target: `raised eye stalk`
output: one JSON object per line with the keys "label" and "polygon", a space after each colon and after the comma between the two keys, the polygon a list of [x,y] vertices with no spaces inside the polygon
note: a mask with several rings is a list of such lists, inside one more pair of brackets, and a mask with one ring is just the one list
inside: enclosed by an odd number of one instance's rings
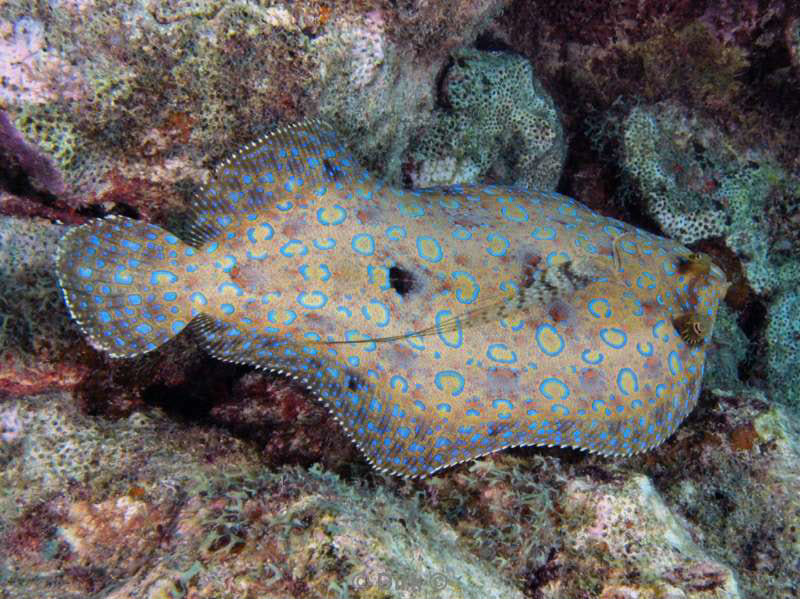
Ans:
{"label": "raised eye stalk", "polygon": [[673,319],[673,323],[681,338],[688,346],[693,347],[701,345],[710,331],[711,321],[710,317],[699,314],[695,312],[689,312],[681,315]]}

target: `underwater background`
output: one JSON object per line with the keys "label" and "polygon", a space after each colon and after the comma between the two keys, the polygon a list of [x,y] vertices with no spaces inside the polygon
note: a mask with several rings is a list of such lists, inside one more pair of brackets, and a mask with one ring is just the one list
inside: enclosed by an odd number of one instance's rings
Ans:
{"label": "underwater background", "polygon": [[[182,1],[0,0],[0,597],[434,597],[633,598],[800,597],[800,11],[797,3],[767,0],[588,0]],[[323,407],[286,379],[212,359],[186,334],[142,358],[115,360],[91,348],[70,319],[57,284],[54,261],[58,239],[72,226],[113,214],[179,229],[181,215],[214,166],[238,148],[279,126],[319,116],[336,125],[363,166],[394,185],[409,188],[477,182],[524,185],[571,196],[592,209],[709,254],[732,282],[717,317],[698,406],[664,444],[643,455],[610,459],[565,448],[508,449],[412,482],[373,471]]]}

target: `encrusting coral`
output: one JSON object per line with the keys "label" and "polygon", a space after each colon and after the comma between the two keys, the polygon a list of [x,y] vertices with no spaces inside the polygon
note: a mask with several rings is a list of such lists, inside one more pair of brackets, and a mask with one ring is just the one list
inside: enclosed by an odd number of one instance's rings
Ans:
{"label": "encrusting coral", "polygon": [[560,176],[566,151],[564,136],[558,113],[553,102],[533,73],[530,63],[524,57],[504,52],[493,52],[465,49],[454,54],[440,84],[440,106],[434,114],[433,121],[418,141],[412,144],[407,156],[404,174],[411,185],[417,187],[488,180],[524,185],[543,190],[554,189]]}

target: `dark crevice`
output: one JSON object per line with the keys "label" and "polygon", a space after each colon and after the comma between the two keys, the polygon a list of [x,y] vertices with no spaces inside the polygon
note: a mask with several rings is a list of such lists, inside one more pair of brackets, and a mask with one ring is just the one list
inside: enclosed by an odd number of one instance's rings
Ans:
{"label": "dark crevice", "polygon": [[209,421],[209,413],[215,402],[221,397],[230,397],[237,381],[246,373],[253,370],[253,367],[234,365],[209,358],[200,361],[189,369],[184,383],[172,386],[157,382],[143,389],[141,397],[145,404],[162,408],[168,415],[186,421]]}
{"label": "dark crevice", "polygon": [[49,192],[38,190],[32,183],[28,173],[23,170],[16,165],[6,156],[2,156],[3,160],[0,160],[0,189],[19,197],[30,199],[48,207],[53,207],[57,201],[57,196]]}
{"label": "dark crevice", "polygon": [[507,43],[490,32],[482,32],[477,38],[474,44],[474,48],[480,51],[501,52],[517,55],[521,55],[514,48]]}

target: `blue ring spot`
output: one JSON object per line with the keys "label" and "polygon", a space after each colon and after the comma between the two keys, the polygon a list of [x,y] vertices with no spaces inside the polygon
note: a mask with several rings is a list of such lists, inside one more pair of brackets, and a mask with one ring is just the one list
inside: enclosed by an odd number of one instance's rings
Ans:
{"label": "blue ring spot", "polygon": [[352,249],[358,254],[364,256],[369,256],[373,255],[375,248],[375,243],[374,238],[369,234],[361,233],[353,236],[351,242]]}
{"label": "blue ring spot", "polygon": [[540,350],[547,355],[552,357],[557,356],[562,352],[565,346],[565,339],[560,335],[555,327],[549,324],[542,324],[537,327],[535,334],[535,339]]}
{"label": "blue ring spot", "polygon": [[638,378],[635,372],[630,368],[625,367],[620,369],[617,376],[617,385],[619,389],[624,395],[629,396],[639,391],[639,387]]}
{"label": "blue ring spot", "polygon": [[203,305],[207,305],[208,302],[206,298],[201,292],[195,292],[190,295],[190,301],[193,303],[197,303]]}
{"label": "blue ring spot", "polygon": [[124,275],[119,272],[115,272],[115,282],[119,284],[128,285],[133,282],[133,277],[130,275]]}
{"label": "blue ring spot", "polygon": [[500,409],[503,405],[509,410],[513,410],[513,406],[512,402],[506,399],[496,399],[492,401],[492,407],[495,409]]}
{"label": "blue ring spot", "polygon": [[668,365],[672,376],[678,376],[679,373],[683,371],[682,363],[679,354],[674,350],[669,353],[668,360]]}
{"label": "blue ring spot", "polygon": [[605,328],[601,329],[600,334],[601,339],[610,347],[616,349],[621,349],[627,344],[627,336],[625,332],[618,328],[610,327],[612,328]]}
{"label": "blue ring spot", "polygon": [[607,318],[611,317],[612,313],[610,302],[604,298],[593,298],[588,303],[588,311],[596,318]]}
{"label": "blue ring spot", "polygon": [[443,254],[441,247],[438,240],[429,236],[419,236],[416,240],[416,245],[419,256],[425,260],[434,263],[441,261]]}
{"label": "blue ring spot", "polygon": [[260,227],[266,229],[266,233],[262,240],[269,240],[272,238],[274,234],[274,230],[272,226],[268,223],[262,223],[261,222]]}
{"label": "blue ring spot", "polygon": [[625,230],[613,225],[605,225],[601,228],[605,233],[613,238],[617,238],[625,232]]}
{"label": "blue ring spot", "polygon": [[[586,362],[590,364],[595,365],[602,363],[604,359],[603,353],[594,350],[588,349],[581,352],[581,358]],[[596,354],[596,357],[592,358],[592,354]]]}
{"label": "blue ring spot", "polygon": [[280,249],[280,253],[285,257],[304,256],[308,254],[308,248],[299,240],[294,239],[285,243]]}
{"label": "blue ring spot", "polygon": [[[509,221],[519,223],[526,222],[530,219],[527,211],[523,205],[519,204],[513,204],[512,206],[504,205],[501,210],[504,217]],[[510,211],[513,208],[521,214],[511,214]]]}
{"label": "blue ring spot", "polygon": [[220,308],[224,313],[228,315],[232,314],[236,311],[235,310],[234,306],[228,303],[225,303],[221,304]]}
{"label": "blue ring spot", "polygon": [[308,309],[318,309],[322,308],[327,304],[328,298],[322,291],[313,291],[311,292],[303,292],[298,295],[297,300],[300,305]]}
{"label": "blue ring spot", "polygon": [[401,390],[404,394],[408,391],[409,387],[408,381],[400,375],[393,375],[390,380],[390,388],[394,390],[399,386]]}
{"label": "blue ring spot", "polygon": [[317,212],[317,220],[324,226],[333,226],[341,224],[346,220],[347,214],[346,210],[341,206],[337,204],[333,204],[335,205],[319,208]]}
{"label": "blue ring spot", "polygon": [[[453,313],[447,309],[438,311],[435,317],[435,323],[437,330],[437,334],[442,342],[449,347],[456,348],[462,347],[463,339],[463,332],[459,322],[457,329],[449,331],[442,331],[442,320],[448,317]],[[455,332],[457,332],[456,339],[448,338],[447,333],[451,336]],[[411,339],[409,336],[409,342]]]}
{"label": "blue ring spot", "polygon": [[637,286],[641,289],[655,289],[657,285],[656,280],[654,275],[644,270],[637,279]]}
{"label": "blue ring spot", "polygon": [[[487,248],[487,252],[491,255],[495,257],[500,257],[505,255],[510,247],[510,241],[505,237],[496,233],[490,233],[487,237],[490,247]],[[501,242],[503,247],[498,249],[494,249],[491,245],[495,239]]]}
{"label": "blue ring spot", "polygon": [[496,362],[507,364],[511,364],[517,362],[517,355],[513,350],[509,349],[507,345],[503,343],[491,343],[488,348],[486,354],[488,358]]}
{"label": "blue ring spot", "polygon": [[471,273],[463,271],[456,271],[451,273],[451,277],[457,282],[462,278],[467,279],[472,287],[472,293],[470,297],[465,297],[461,288],[457,289],[455,293],[456,298],[460,303],[467,304],[473,303],[477,298],[480,291],[480,287],[475,277]]}
{"label": "blue ring spot", "polygon": [[406,231],[405,227],[401,226],[394,225],[387,228],[386,233],[390,240],[397,241],[406,238]]}
{"label": "blue ring spot", "polygon": [[162,279],[166,279],[166,283],[171,284],[177,282],[178,278],[175,274],[170,271],[164,270],[154,270],[151,274],[150,281],[152,285],[158,285],[162,283]]}
{"label": "blue ring spot", "polygon": [[313,244],[317,249],[325,251],[326,250],[330,250],[336,247],[336,239],[329,237],[323,240],[314,239]]}
{"label": "blue ring spot", "polygon": [[225,290],[229,288],[234,292],[237,297],[240,297],[245,294],[239,285],[233,282],[228,281],[221,283],[218,287],[217,291],[221,294],[225,293]]}
{"label": "blue ring spot", "polygon": [[538,240],[554,240],[557,234],[555,229],[552,227],[543,227],[537,226],[531,233],[531,237]]}
{"label": "blue ring spot", "polygon": [[566,399],[570,396],[570,388],[561,380],[554,377],[548,377],[541,382],[539,388],[540,392],[550,401],[562,401]]}

